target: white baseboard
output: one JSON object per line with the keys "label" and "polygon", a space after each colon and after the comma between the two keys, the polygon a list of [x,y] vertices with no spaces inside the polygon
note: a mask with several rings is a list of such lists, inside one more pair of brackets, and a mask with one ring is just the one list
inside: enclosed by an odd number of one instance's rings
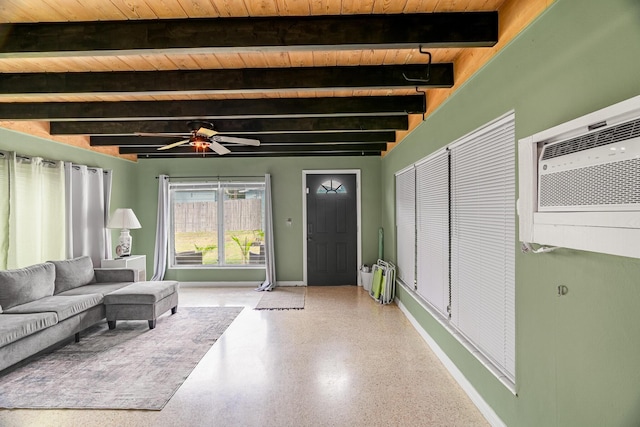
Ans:
{"label": "white baseboard", "polygon": [[402,303],[397,298],[395,301],[399,308],[405,315],[409,321],[449,372],[491,425],[495,427],[506,427],[506,425],[466,378],[464,375],[430,335],[426,332],[413,316]]}
{"label": "white baseboard", "polygon": [[277,281],[277,286],[284,287],[296,287],[307,286],[301,281]]}
{"label": "white baseboard", "polygon": [[262,283],[257,281],[237,282],[225,281],[219,282],[207,281],[203,282],[189,281],[180,281],[179,283],[181,288],[196,287],[204,288],[227,287],[245,287],[256,288]]}
{"label": "white baseboard", "polygon": [[[204,288],[227,287],[242,287],[257,288],[262,283],[258,281],[238,281],[234,282],[228,281],[217,282],[211,281],[202,282],[190,281],[179,282],[181,287],[183,288],[196,287]],[[300,281],[277,281],[277,286],[283,287],[304,286],[304,284]]]}

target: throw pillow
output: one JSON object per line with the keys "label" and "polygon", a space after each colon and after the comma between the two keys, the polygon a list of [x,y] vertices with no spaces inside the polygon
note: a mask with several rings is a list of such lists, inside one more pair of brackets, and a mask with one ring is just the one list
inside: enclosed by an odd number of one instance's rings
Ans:
{"label": "throw pillow", "polygon": [[55,270],[54,266],[50,263],[43,263],[19,269],[0,271],[0,306],[7,309],[52,295],[54,290]]}
{"label": "throw pillow", "polygon": [[55,267],[55,289],[54,294],[89,284],[95,282],[94,269],[90,256],[84,256],[75,259],[58,261],[50,261]]}

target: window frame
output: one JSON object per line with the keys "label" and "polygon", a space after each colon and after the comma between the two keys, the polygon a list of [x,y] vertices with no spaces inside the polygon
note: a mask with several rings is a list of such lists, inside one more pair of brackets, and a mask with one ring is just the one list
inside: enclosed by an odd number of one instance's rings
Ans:
{"label": "window frame", "polygon": [[[225,248],[225,213],[224,202],[227,198],[224,190],[235,187],[261,187],[261,193],[261,231],[265,231],[265,180],[256,178],[250,180],[222,179],[214,180],[169,182],[169,212],[170,219],[168,262],[168,269],[266,269],[265,260],[253,263],[246,261],[238,264],[226,263]],[[209,264],[176,264],[175,213],[174,209],[175,193],[179,191],[186,191],[194,187],[202,187],[198,191],[212,190],[215,194],[217,221],[215,229],[217,234],[217,263]]]}

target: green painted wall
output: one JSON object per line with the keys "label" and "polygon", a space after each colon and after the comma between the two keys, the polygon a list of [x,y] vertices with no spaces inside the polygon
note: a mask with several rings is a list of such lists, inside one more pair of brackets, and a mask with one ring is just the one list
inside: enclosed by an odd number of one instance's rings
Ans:
{"label": "green painted wall", "polygon": [[[551,254],[535,255],[516,254],[516,343],[517,397],[503,386],[404,291],[399,290],[399,297],[426,330],[437,342],[506,424],[512,426],[640,426],[640,264],[640,260],[569,250],[560,250]],[[386,257],[394,259],[394,173],[437,149],[512,109],[516,111],[516,139],[524,137],[593,111],[640,94],[640,2],[632,0],[558,0],[454,95],[382,161],[382,212],[386,238]],[[565,298],[556,297],[556,287],[561,284],[570,288]]]}
{"label": "green painted wall", "polygon": [[[640,3],[635,0],[559,0],[468,82],[383,160],[368,157],[330,158],[142,160],[136,164],[0,128],[0,149],[114,169],[113,208],[129,206],[134,208],[144,228],[132,231],[135,253],[147,253],[149,271],[152,263],[158,174],[183,175],[258,175],[272,173],[278,280],[302,281],[302,169],[362,169],[363,199],[363,262],[372,263],[377,255],[377,230],[381,223],[385,230],[385,258],[395,258],[393,173],[513,108],[516,112],[516,135],[518,139],[639,94]],[[400,290],[398,296],[507,425],[515,426],[640,426],[640,282],[640,260],[567,250],[537,256],[516,254],[517,397],[512,395],[406,293]],[[188,281],[234,281],[261,280],[261,270],[248,271],[219,269],[170,271],[167,277]],[[569,287],[569,295],[559,299],[554,290],[559,283]],[[285,226],[286,217],[294,220],[291,228]]]}
{"label": "green painted wall", "polygon": [[[80,164],[113,170],[113,188],[111,202],[112,211],[119,207],[130,207],[136,199],[135,188],[127,184],[136,180],[136,163],[91,151],[22,133],[6,129],[0,127],[0,150],[13,151],[19,154],[30,156],[37,156],[53,160],[69,161]],[[112,235],[113,241],[117,242],[119,231],[113,230]],[[132,229],[131,233],[134,239],[138,231]]]}
{"label": "green painted wall", "polygon": [[[275,252],[277,281],[303,281],[302,170],[324,169],[360,169],[362,186],[362,218],[363,262],[371,264],[377,257],[377,233],[381,223],[380,174],[381,159],[374,157],[340,157],[262,158],[248,159],[207,157],[202,159],[141,159],[137,167],[137,200],[135,210],[143,226],[143,230],[137,230],[140,237],[133,244],[148,257],[148,270],[152,271],[157,199],[157,176],[164,173],[173,176],[262,176],[266,173],[271,173],[274,217]],[[169,269],[165,278],[184,281],[260,281],[264,279],[264,270],[219,268],[215,269]],[[292,226],[287,228],[286,219],[292,218]]]}
{"label": "green painted wall", "polygon": [[[16,151],[21,154],[74,162],[113,170],[113,189],[111,210],[121,207],[132,207],[142,224],[142,229],[131,230],[133,241],[133,252],[147,255],[148,278],[152,275],[157,203],[157,175],[162,174],[177,176],[263,176],[266,172],[272,175],[277,280],[282,281],[303,281],[302,237],[302,170],[352,169],[361,171],[362,208],[362,257],[364,263],[372,264],[377,258],[377,235],[381,222],[380,175],[381,159],[374,157],[342,157],[264,158],[250,159],[222,158],[147,160],[143,159],[136,163],[124,160],[18,132],[0,128],[0,150]],[[176,269],[167,271],[166,279],[185,281],[263,281],[265,269],[246,269],[220,268],[216,269]],[[286,227],[286,218],[292,218],[292,227]],[[119,230],[113,230],[113,240],[117,241]]]}

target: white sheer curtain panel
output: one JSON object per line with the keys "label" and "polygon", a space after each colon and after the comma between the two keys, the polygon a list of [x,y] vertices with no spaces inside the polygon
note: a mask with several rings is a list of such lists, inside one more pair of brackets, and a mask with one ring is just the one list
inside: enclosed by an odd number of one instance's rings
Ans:
{"label": "white sheer curtain panel", "polygon": [[169,206],[169,175],[160,175],[158,178],[159,185],[158,190],[157,224],[156,225],[156,235],[154,255],[154,271],[151,281],[163,280],[167,268],[169,228],[170,215]]}
{"label": "white sheer curtain panel", "polygon": [[111,232],[106,229],[106,219],[108,215],[106,200],[110,199],[110,194],[105,194],[104,174],[102,169],[73,164],[65,162],[66,185],[67,191],[66,208],[67,214],[66,218],[67,230],[66,238],[67,244],[67,258],[75,258],[81,256],[90,256],[95,266],[99,266],[102,259],[106,258],[111,256],[111,248],[107,246],[107,234]]}
{"label": "white sheer curtain panel", "polygon": [[[112,189],[112,170],[103,170],[104,199],[104,222],[106,228],[109,218],[110,212],[110,201]],[[105,228],[105,235],[104,248],[103,259],[112,259],[112,238],[110,229]]]}
{"label": "white sheer curtain panel", "polygon": [[274,247],[273,224],[272,198],[271,185],[271,178],[270,174],[265,174],[265,254],[266,276],[265,281],[255,290],[262,291],[271,291],[276,285],[276,277],[275,264]]}
{"label": "white sheer curtain panel", "polygon": [[9,202],[10,206],[9,221],[9,246],[7,260],[7,268],[19,268],[49,260],[63,259],[65,255],[65,182],[63,162],[43,160],[39,157],[26,158],[10,152],[9,168],[10,166]]}
{"label": "white sheer curtain panel", "polygon": [[9,243],[9,153],[0,152],[0,269],[7,269],[7,259]]}

